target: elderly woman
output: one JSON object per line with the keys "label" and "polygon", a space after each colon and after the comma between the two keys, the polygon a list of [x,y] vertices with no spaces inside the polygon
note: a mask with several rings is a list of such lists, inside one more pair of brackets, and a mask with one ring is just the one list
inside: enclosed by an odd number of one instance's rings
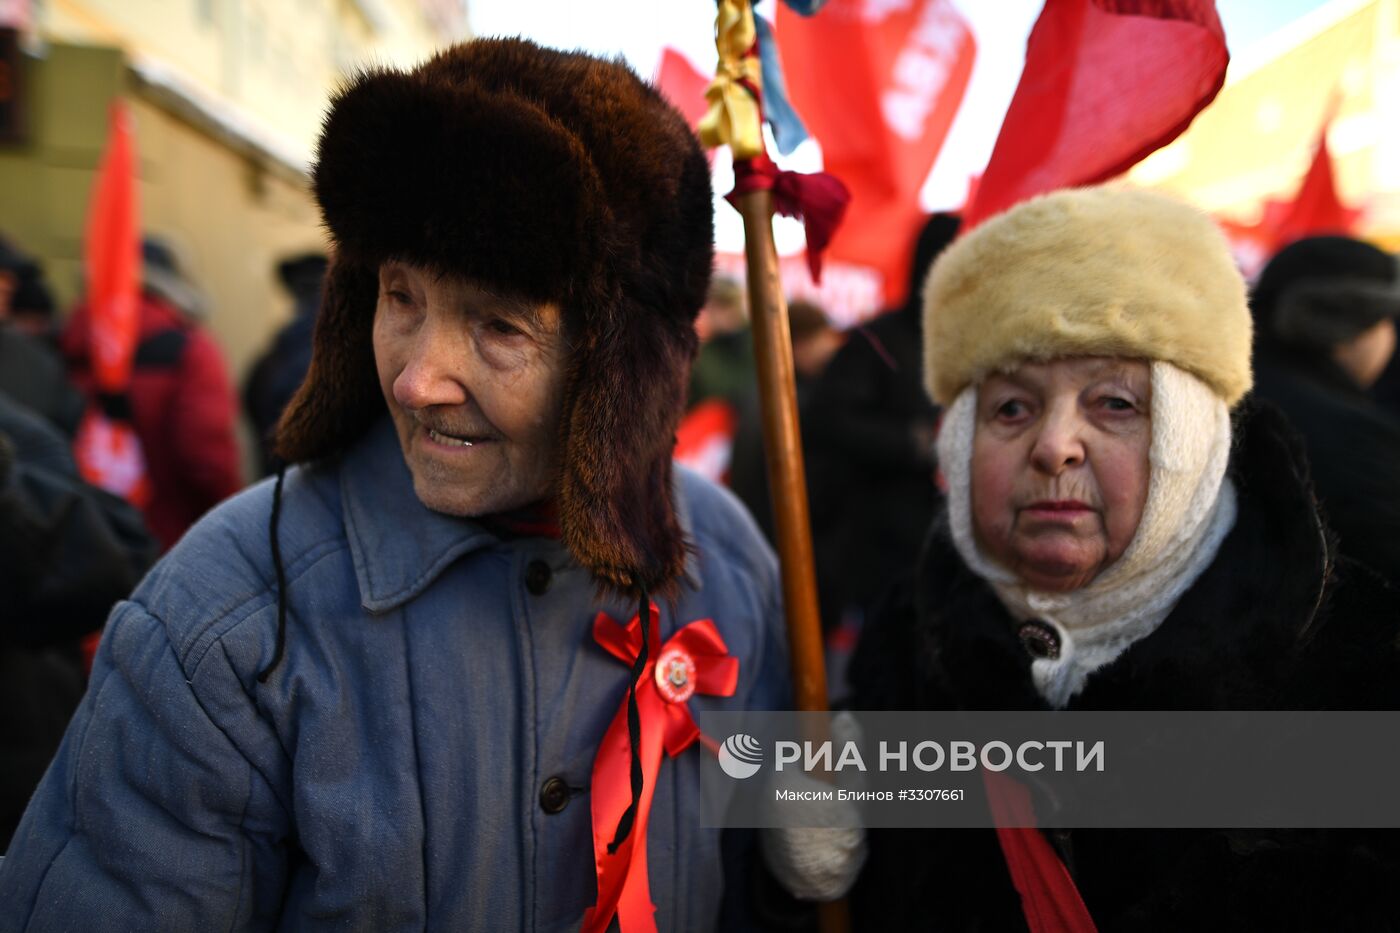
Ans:
{"label": "elderly woman", "polygon": [[[997,217],[953,245],[933,268],[925,292],[926,377],[932,397],[946,408],[937,447],[948,500],[928,539],[912,589],[871,624],[853,667],[854,706],[865,709],[1140,709],[1391,708],[1397,700],[1396,602],[1379,581],[1337,557],[1311,493],[1298,442],[1277,412],[1249,404],[1251,324],[1242,281],[1214,224],[1194,209],[1155,194],[1086,188],[1044,196]],[[1052,833],[1052,848],[1098,929],[1391,928],[1399,909],[1381,897],[1399,875],[1389,835],[1284,832],[1075,830]],[[872,832],[870,858],[855,894],[862,927],[900,929],[927,922],[942,930],[1024,930],[1028,916],[992,831],[901,831]]]}

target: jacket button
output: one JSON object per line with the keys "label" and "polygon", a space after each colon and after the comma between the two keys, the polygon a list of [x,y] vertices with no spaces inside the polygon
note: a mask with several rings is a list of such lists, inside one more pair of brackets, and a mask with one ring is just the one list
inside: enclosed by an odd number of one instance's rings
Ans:
{"label": "jacket button", "polygon": [[548,814],[556,814],[564,810],[568,804],[571,795],[568,784],[561,777],[554,776],[547,779],[542,785],[539,798],[542,810]]}
{"label": "jacket button", "polygon": [[552,575],[549,566],[541,560],[532,560],[527,566],[525,576],[525,584],[528,591],[535,596],[543,595],[548,589]]}
{"label": "jacket button", "polygon": [[1061,646],[1059,634],[1052,626],[1040,620],[1031,620],[1024,623],[1016,631],[1023,647],[1032,658],[1054,660],[1060,658]]}

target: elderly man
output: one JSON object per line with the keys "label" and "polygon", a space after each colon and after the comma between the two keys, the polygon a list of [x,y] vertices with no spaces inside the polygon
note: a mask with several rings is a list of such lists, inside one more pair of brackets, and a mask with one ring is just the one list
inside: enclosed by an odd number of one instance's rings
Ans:
{"label": "elderly man", "polygon": [[0,929],[580,929],[715,928],[725,881],[719,834],[696,817],[703,749],[687,727],[690,710],[788,706],[775,559],[730,495],[671,468],[670,452],[712,261],[712,201],[706,160],[681,116],[622,65],[511,40],[481,40],[447,50],[412,72],[368,71],[335,98],[321,137],[314,187],[335,247],[310,373],[279,427],[279,452],[296,467],[228,502],[196,526],[110,619],[88,695],[0,870]]}
{"label": "elderly man", "polygon": [[[948,497],[925,550],[910,599],[871,624],[854,663],[855,706],[868,709],[1066,710],[1391,709],[1400,701],[1397,598],[1365,568],[1337,556],[1309,488],[1300,443],[1276,411],[1244,401],[1251,384],[1251,321],[1243,283],[1214,224],[1192,208],[1155,194],[1086,188],[1047,195],[992,219],[950,247],[934,266],[925,292],[926,377],[932,398],[947,407],[937,445]],[[1391,891],[1400,876],[1395,834],[1216,830],[1149,831],[1061,830],[1040,846],[1047,887],[1016,883],[993,831],[877,831],[855,899],[865,928],[904,930],[926,920],[948,931],[1044,929],[1044,916],[1075,918],[1059,929],[1337,929],[1388,929],[1396,915]]]}

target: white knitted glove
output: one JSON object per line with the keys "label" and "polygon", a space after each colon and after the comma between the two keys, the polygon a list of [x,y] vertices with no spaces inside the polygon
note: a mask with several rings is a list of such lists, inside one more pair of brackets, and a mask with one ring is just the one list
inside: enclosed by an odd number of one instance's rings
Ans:
{"label": "white knitted glove", "polygon": [[[770,870],[790,893],[801,900],[830,901],[842,897],[852,886],[866,859],[867,849],[864,830],[855,826],[859,822],[857,808],[852,802],[837,799],[823,800],[818,798],[803,804],[820,810],[818,822],[828,822],[828,827],[764,828],[760,834],[762,851]],[[783,786],[799,792],[831,791],[834,786],[801,772],[791,772],[782,776]],[[844,713],[833,718],[832,737],[837,744],[859,739],[860,729],[853,718]]]}

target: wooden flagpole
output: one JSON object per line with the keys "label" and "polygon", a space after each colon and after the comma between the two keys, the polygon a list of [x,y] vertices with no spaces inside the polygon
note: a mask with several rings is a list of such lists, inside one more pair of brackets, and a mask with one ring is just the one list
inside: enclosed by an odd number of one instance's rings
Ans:
{"label": "wooden flagpole", "polygon": [[826,711],[828,707],[824,651],[819,613],[804,466],[796,399],[794,365],[787,309],[772,232],[772,199],[769,190],[755,190],[739,196],[738,205],[744,224],[750,314],[759,386],[768,481],[775,514],[775,526],[780,563],[795,697],[799,710]]}
{"label": "wooden flagpole", "polygon": [[[796,705],[801,711],[828,711],[827,686],[803,456],[796,399],[795,372],[787,307],[772,230],[773,201],[770,189],[758,188],[740,193],[732,199],[743,219],[750,314],[761,407],[767,473],[773,506]],[[720,60],[717,78],[706,94],[713,107],[701,125],[701,139],[712,145],[729,143],[736,162],[763,156],[760,109],[757,92],[761,79],[756,66],[750,0],[720,0],[716,36]],[[845,933],[850,925],[846,901],[819,904],[821,933]]]}

